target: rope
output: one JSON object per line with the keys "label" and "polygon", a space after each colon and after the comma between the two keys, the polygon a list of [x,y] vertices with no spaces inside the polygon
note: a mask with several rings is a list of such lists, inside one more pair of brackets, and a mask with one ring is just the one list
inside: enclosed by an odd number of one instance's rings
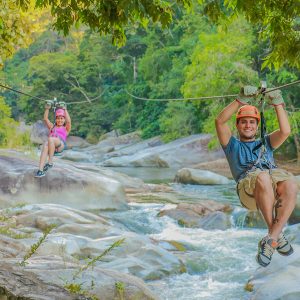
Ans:
{"label": "rope", "polygon": [[[126,93],[132,97],[139,100],[146,101],[162,101],[160,102],[169,101],[176,101],[195,100],[200,100],[219,99],[234,97],[236,97],[239,95],[237,94],[227,95],[213,96],[209,96],[190,98],[164,98],[160,99],[154,98],[149,98],[139,97],[132,94],[125,90]],[[299,84],[300,82],[300,80],[297,80],[297,81],[279,86],[271,89],[267,91],[263,91],[262,94],[265,94],[271,92],[275,90],[281,89],[292,85]]]}
{"label": "rope", "polygon": [[10,90],[23,95],[34,98],[39,100],[46,101],[48,101],[44,99],[39,97],[28,94],[17,90],[4,85],[0,83],[0,87],[2,87],[6,89]]}

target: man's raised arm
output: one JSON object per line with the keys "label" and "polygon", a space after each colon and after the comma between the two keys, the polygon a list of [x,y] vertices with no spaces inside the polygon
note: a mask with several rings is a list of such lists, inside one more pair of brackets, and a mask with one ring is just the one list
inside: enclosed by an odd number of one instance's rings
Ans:
{"label": "man's raised arm", "polygon": [[275,131],[270,134],[270,138],[271,146],[275,149],[277,148],[287,139],[291,132],[291,130],[287,114],[284,108],[284,101],[281,94],[280,90],[276,90],[269,93],[266,93],[266,97],[269,103],[270,104],[274,106],[276,113],[279,125],[279,129]]}
{"label": "man's raised arm", "polygon": [[237,112],[238,108],[242,105],[244,105],[242,103],[236,100],[234,100],[234,101],[224,108],[215,119],[215,124],[218,138],[222,146],[226,146],[228,143],[231,137],[232,133],[228,124],[226,123],[229,121],[233,114]]}

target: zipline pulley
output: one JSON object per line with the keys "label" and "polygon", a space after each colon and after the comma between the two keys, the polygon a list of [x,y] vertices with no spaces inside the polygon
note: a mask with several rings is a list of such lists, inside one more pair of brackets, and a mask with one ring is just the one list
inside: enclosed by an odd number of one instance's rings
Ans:
{"label": "zipline pulley", "polygon": [[67,107],[66,103],[62,101],[58,101],[56,97],[52,100],[46,100],[46,105],[49,109],[53,108],[54,109],[54,113],[57,109],[65,109]]}

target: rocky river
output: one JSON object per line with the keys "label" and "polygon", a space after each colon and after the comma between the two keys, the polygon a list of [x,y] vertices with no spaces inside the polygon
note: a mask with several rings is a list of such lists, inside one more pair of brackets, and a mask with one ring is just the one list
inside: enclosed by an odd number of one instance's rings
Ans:
{"label": "rocky river", "polygon": [[[188,299],[226,299],[230,300],[247,299],[300,299],[299,275],[300,271],[300,200],[285,230],[295,249],[295,253],[289,257],[283,257],[275,253],[271,265],[267,268],[258,267],[255,258],[258,242],[266,231],[260,216],[256,213],[250,213],[240,206],[235,190],[235,184],[229,176],[225,177],[228,172],[220,151],[209,152],[207,148],[208,136],[196,135],[164,145],[158,138],[142,142],[137,136],[108,137],[96,145],[76,145],[61,157],[55,159],[55,167],[39,180],[33,177],[37,164],[37,154],[3,150],[0,153],[0,201],[1,205],[0,218],[0,292],[2,299]],[[217,162],[212,170],[206,162]],[[197,163],[204,164],[201,168],[194,168]]]}

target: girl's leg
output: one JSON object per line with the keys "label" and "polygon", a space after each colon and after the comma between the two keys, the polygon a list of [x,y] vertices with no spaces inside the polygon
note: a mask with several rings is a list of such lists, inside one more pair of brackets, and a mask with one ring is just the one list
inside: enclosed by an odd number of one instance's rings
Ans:
{"label": "girl's leg", "polygon": [[50,137],[48,138],[49,156],[49,161],[48,159],[49,164],[52,164],[53,162],[53,158],[56,147],[60,151],[62,151],[64,147],[64,145],[62,141],[59,138],[55,137]]}
{"label": "girl's leg", "polygon": [[39,170],[43,171],[43,168],[47,159],[49,149],[48,142],[45,142],[43,145],[43,147],[41,153],[39,165]]}

